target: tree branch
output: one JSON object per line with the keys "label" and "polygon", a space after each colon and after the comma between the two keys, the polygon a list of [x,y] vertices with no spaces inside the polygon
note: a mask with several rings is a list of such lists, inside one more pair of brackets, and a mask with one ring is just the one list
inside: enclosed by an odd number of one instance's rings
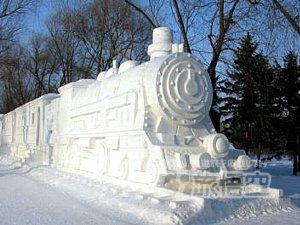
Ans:
{"label": "tree branch", "polygon": [[288,21],[296,32],[297,32],[299,36],[300,34],[300,27],[297,23],[295,19],[293,19],[289,12],[280,4],[278,0],[273,0],[274,5],[278,8],[278,9],[284,16]]}
{"label": "tree branch", "polygon": [[181,13],[180,12],[177,0],[173,0],[173,5],[174,5],[177,17],[177,18],[181,32],[184,42],[184,50],[189,53],[191,53],[191,49],[189,43],[187,35],[184,24]]}
{"label": "tree branch", "polygon": [[153,28],[156,28],[157,26],[153,21],[141,8],[134,4],[130,1],[129,0],[125,0],[125,4],[126,3],[128,4],[144,16],[149,23],[150,23]]}

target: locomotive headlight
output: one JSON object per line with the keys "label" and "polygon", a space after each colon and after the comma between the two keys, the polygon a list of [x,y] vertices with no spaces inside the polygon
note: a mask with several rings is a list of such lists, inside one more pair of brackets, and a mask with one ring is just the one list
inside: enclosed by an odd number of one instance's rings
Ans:
{"label": "locomotive headlight", "polygon": [[229,152],[229,143],[227,137],[224,135],[219,133],[217,134],[211,134],[205,137],[203,145],[207,148],[208,153],[214,158],[223,158],[227,156]]}

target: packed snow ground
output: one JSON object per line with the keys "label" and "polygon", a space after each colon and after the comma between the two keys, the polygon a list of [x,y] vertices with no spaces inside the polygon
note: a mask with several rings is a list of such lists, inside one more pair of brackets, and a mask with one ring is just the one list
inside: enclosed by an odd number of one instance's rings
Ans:
{"label": "packed snow ground", "polygon": [[292,205],[278,212],[273,213],[271,209],[269,212],[262,210],[262,214],[258,216],[247,215],[246,218],[242,218],[230,216],[230,217],[215,224],[230,225],[235,225],[239,224],[248,225],[257,224],[261,224],[268,225],[266,224],[279,225],[285,224],[294,225],[298,225],[300,220],[300,176],[292,176],[292,162],[288,158],[284,158],[280,160],[273,159],[271,162],[269,162],[263,165],[260,170],[263,172],[267,172],[271,174],[272,181],[271,186],[274,188],[278,188],[283,190],[283,198],[285,205],[287,200]]}
{"label": "packed snow ground", "polygon": [[48,167],[40,167],[30,166],[3,154],[0,158],[0,225],[67,225],[143,224],[240,224],[299,224],[300,216],[300,177],[291,176],[291,162],[285,159],[280,161],[272,161],[263,167],[262,171],[272,173],[272,187],[284,189],[284,195],[282,199],[236,199],[232,200],[226,199],[203,199],[190,196],[190,198],[170,197],[171,192],[158,189],[154,190],[137,185],[132,187],[114,180],[94,180],[78,175],[71,174]]}

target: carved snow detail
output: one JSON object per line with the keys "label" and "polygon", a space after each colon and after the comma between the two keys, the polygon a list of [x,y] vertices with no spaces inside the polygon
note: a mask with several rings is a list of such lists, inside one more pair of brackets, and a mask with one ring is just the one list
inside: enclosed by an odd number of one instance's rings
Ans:
{"label": "carved snow detail", "polygon": [[206,116],[210,108],[212,100],[212,90],[209,75],[203,69],[200,64],[196,60],[189,57],[185,54],[178,55],[172,55],[167,59],[169,64],[162,64],[162,65],[157,76],[157,81],[160,85],[157,86],[157,93],[159,93],[159,102],[165,114],[173,120],[176,119],[180,124],[189,125],[195,124],[195,119],[199,122]]}

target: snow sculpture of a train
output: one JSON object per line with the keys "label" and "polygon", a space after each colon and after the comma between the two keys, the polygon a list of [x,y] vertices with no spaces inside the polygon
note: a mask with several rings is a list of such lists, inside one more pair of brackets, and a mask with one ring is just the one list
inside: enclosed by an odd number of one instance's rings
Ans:
{"label": "snow sculpture of a train", "polygon": [[[59,94],[47,94],[16,109],[0,117],[2,125],[1,132],[1,147],[9,150],[12,155],[25,159],[33,159],[40,164],[47,165],[75,172],[91,174],[98,176],[102,175],[111,176],[138,182],[157,185],[162,183],[178,173],[196,175],[201,172],[206,171],[221,175],[223,170],[240,172],[249,169],[249,158],[240,150],[234,149],[223,134],[216,133],[209,116],[212,99],[212,88],[210,79],[202,64],[190,55],[182,51],[182,45],[172,44],[172,34],[168,28],[163,27],[153,30],[153,42],[148,49],[150,61],[140,64],[135,61],[129,61],[122,63],[118,69],[115,65],[107,71],[100,73],[97,80],[86,79],[71,83],[59,88]],[[223,162],[213,166],[209,163],[212,158]]]}

